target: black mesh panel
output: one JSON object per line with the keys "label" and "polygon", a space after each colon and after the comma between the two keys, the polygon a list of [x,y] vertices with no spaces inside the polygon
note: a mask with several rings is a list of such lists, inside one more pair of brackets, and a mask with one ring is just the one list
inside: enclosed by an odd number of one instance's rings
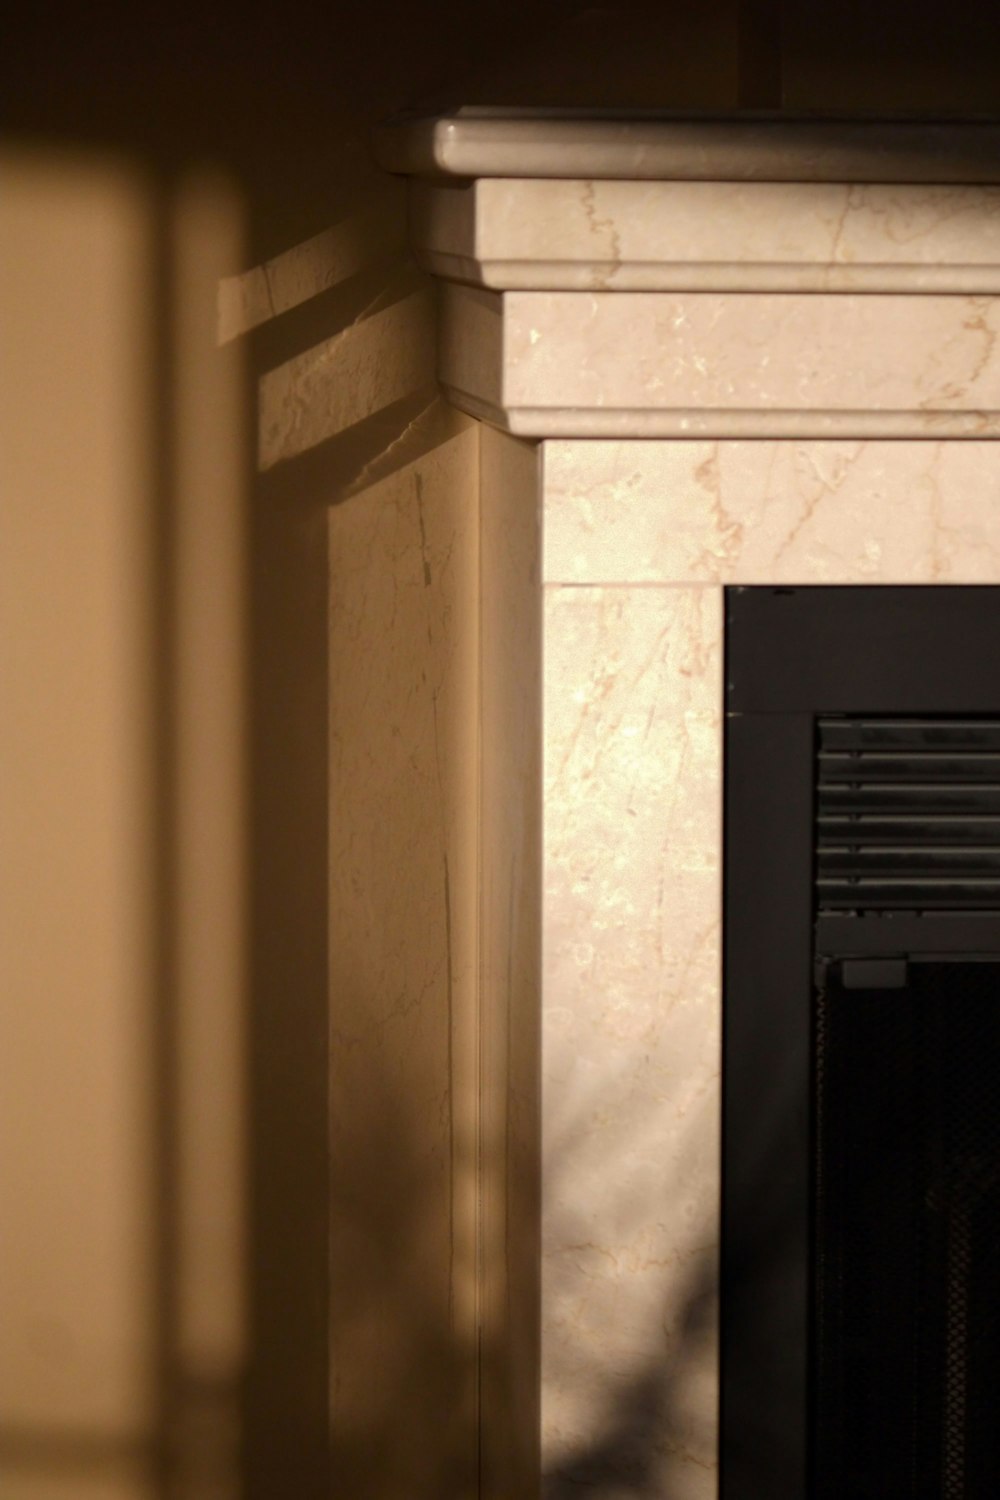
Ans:
{"label": "black mesh panel", "polygon": [[818,1500],[992,1500],[1000,1495],[1000,963],[911,963],[908,988],[845,991],[832,964],[817,998],[815,1041],[816,1074],[813,1491]]}

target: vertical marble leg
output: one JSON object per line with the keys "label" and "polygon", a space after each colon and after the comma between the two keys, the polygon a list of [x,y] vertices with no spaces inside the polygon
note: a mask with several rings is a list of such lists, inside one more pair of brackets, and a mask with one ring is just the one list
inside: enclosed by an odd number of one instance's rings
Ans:
{"label": "vertical marble leg", "polygon": [[472,428],[330,510],[330,874],[331,1432],[337,1486],[354,1500],[423,1494],[466,1500],[478,1493],[477,1183],[476,1166],[478,839],[478,432]]}
{"label": "vertical marble leg", "polygon": [[718,587],[564,587],[554,583],[545,589],[543,995],[543,1459],[547,1497],[654,1495],[665,1500],[708,1500],[715,1495],[717,1406],[715,1309],[719,1176],[722,595]]}

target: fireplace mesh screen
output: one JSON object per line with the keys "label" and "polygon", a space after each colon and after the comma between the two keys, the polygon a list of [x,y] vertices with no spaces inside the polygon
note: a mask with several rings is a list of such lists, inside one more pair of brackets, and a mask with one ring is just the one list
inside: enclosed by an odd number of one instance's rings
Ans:
{"label": "fireplace mesh screen", "polygon": [[907,988],[882,990],[844,989],[832,964],[817,994],[815,1033],[816,1097],[814,1241],[813,1494],[823,1500],[980,1500],[1000,1492],[1000,962],[911,963]]}

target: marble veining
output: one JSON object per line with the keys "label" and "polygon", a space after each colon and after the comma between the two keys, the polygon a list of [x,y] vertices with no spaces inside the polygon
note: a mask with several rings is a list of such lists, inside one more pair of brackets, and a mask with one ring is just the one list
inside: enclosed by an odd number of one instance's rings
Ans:
{"label": "marble veining", "polygon": [[552,1496],[575,1480],[609,1496],[641,1468],[653,1493],[704,1500],[715,1494],[714,1284],[718,1210],[721,591],[710,587],[652,590],[547,588],[545,613],[545,910],[543,946],[543,1455]]}
{"label": "marble veining", "polygon": [[773,294],[512,292],[504,296],[504,396],[513,406],[741,409],[757,407],[846,411],[990,411],[1000,409],[1000,301],[986,297],[919,297]]}
{"label": "marble veining", "polygon": [[551,441],[542,445],[546,509],[544,577],[551,582],[917,583],[994,581],[1000,574],[1000,468],[994,441],[636,441]]}
{"label": "marble veining", "polygon": [[1000,299],[984,296],[816,294],[508,291],[501,295],[450,284],[445,290],[438,372],[451,397],[466,410],[525,435],[546,436],[904,436],[985,435],[1000,430]]}
{"label": "marble veining", "polygon": [[428,271],[500,289],[604,290],[919,291],[994,293],[1000,290],[1000,187],[984,185],[562,180],[484,178],[460,187],[415,180],[410,189],[411,226],[417,255]]}

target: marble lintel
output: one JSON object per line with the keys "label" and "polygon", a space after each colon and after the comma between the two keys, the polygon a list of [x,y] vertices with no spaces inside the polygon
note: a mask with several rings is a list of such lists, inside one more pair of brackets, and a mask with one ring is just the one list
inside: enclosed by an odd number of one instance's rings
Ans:
{"label": "marble lintel", "polygon": [[445,387],[462,408],[528,436],[974,436],[1000,432],[1000,299],[982,296],[823,294],[486,291],[449,284],[444,291],[438,372]]}
{"label": "marble lintel", "polygon": [[992,293],[1000,292],[1000,187],[979,185],[559,180],[484,178],[450,186],[417,179],[410,187],[411,238],[420,264],[441,277],[496,289],[591,290],[826,291]]}
{"label": "marble lintel", "polygon": [[986,583],[1000,578],[1000,450],[995,441],[784,440],[547,442],[542,446],[545,502],[544,573],[545,581],[571,584],[780,583]]}

